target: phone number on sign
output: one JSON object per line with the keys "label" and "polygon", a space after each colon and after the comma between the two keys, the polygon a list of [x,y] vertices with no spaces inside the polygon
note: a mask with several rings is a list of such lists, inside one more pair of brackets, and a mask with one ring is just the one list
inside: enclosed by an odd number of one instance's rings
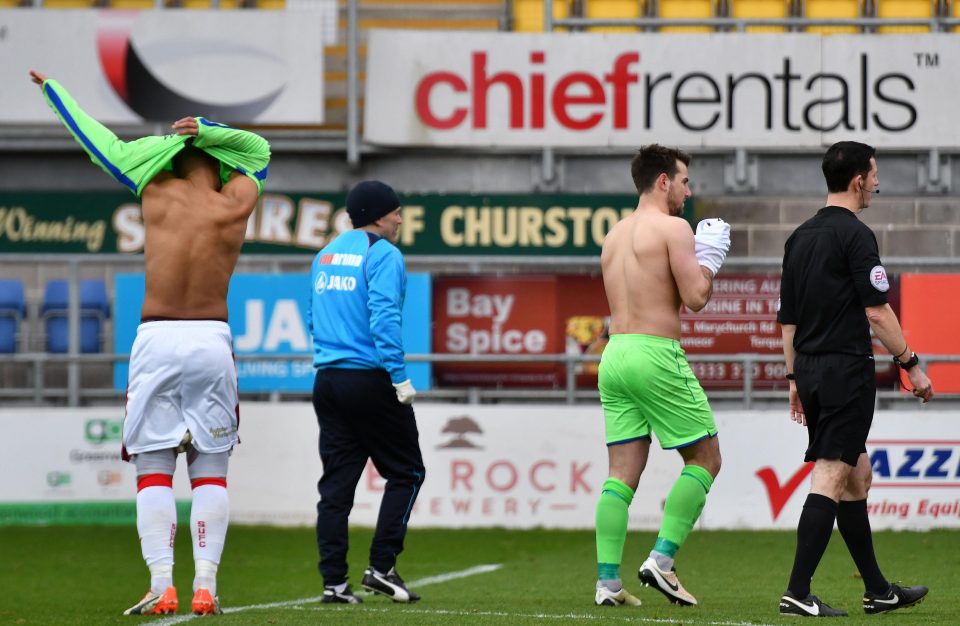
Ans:
{"label": "phone number on sign", "polygon": [[[742,380],[744,376],[744,364],[737,362],[694,362],[689,364],[697,378],[702,381]],[[751,378],[763,380],[782,380],[787,372],[786,365],[782,363],[753,363]]]}

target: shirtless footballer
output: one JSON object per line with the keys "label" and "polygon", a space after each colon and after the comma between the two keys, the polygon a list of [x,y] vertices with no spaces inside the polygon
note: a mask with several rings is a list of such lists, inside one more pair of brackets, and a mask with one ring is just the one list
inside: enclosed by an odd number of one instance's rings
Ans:
{"label": "shirtless footballer", "polygon": [[191,530],[196,571],[192,609],[195,614],[221,613],[215,581],[227,531],[229,510],[226,482],[229,453],[237,441],[238,409],[237,375],[227,317],[227,288],[243,244],[246,226],[265,181],[270,154],[268,142],[257,135],[191,116],[172,123],[172,134],[123,142],[108,129],[85,113],[58,82],[31,70],[31,80],[39,86],[50,107],[94,162],[141,199],[146,238],[144,252],[146,290],[138,331],[131,352],[123,437],[124,457],[137,465],[137,524],[142,553],[151,574],[150,591],[124,615],[175,613],[179,605],[172,574],[177,517],[172,485],[178,451],[185,451],[192,488]]}

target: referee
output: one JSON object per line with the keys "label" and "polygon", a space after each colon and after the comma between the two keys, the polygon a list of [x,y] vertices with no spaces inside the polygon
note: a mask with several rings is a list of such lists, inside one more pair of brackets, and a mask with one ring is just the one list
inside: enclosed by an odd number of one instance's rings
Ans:
{"label": "referee", "polygon": [[914,395],[926,402],[933,397],[932,384],[906,342],[896,316],[887,302],[889,283],[873,232],[857,218],[880,188],[874,147],[855,142],[838,142],[828,149],[821,164],[828,191],[825,207],[795,230],[785,244],[778,321],[781,325],[787,372],[791,420],[807,426],[809,442],[804,461],[815,461],[810,488],[798,525],[796,554],[788,586],[779,603],[780,614],[831,617],[847,614],[826,604],[810,593],[810,582],[829,541],[835,521],[864,582],[863,610],[870,615],[917,604],[927,595],[927,587],[903,587],[887,582],[875,558],[866,500],[873,475],[865,445],[873,417],[876,389],[871,329],[894,358],[896,366],[907,373]]}

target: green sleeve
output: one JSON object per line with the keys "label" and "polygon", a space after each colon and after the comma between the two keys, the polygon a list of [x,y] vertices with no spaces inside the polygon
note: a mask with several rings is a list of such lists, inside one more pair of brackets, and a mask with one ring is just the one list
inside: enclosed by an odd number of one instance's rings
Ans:
{"label": "green sleeve", "polygon": [[174,156],[183,148],[187,137],[174,135],[152,136],[128,142],[122,141],[110,130],[82,110],[66,89],[55,80],[51,79],[43,82],[42,91],[48,103],[60,120],[90,157],[93,162],[139,197],[147,183],[161,170],[168,166]]}
{"label": "green sleeve", "polygon": [[192,145],[203,150],[221,162],[221,177],[225,184],[233,170],[249,176],[256,183],[261,193],[266,178],[271,154],[269,144],[265,139],[254,133],[234,128],[208,120],[202,117],[197,118],[199,131]]}

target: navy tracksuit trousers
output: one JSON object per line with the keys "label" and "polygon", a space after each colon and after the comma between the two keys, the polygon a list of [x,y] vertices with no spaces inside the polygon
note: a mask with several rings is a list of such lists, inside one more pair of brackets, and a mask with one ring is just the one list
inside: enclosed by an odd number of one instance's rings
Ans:
{"label": "navy tracksuit trousers", "polygon": [[319,569],[326,586],[344,583],[347,577],[348,518],[354,503],[355,490],[368,459],[372,460],[378,472],[386,481],[374,537],[371,545],[369,564],[383,573],[395,565],[397,557],[403,549],[408,520],[425,474],[414,413],[412,406],[400,404],[388,375],[385,370],[334,369],[317,369],[313,393],[313,403],[319,426],[319,451],[324,471],[318,485],[320,498],[317,507],[317,540],[320,557]]}

